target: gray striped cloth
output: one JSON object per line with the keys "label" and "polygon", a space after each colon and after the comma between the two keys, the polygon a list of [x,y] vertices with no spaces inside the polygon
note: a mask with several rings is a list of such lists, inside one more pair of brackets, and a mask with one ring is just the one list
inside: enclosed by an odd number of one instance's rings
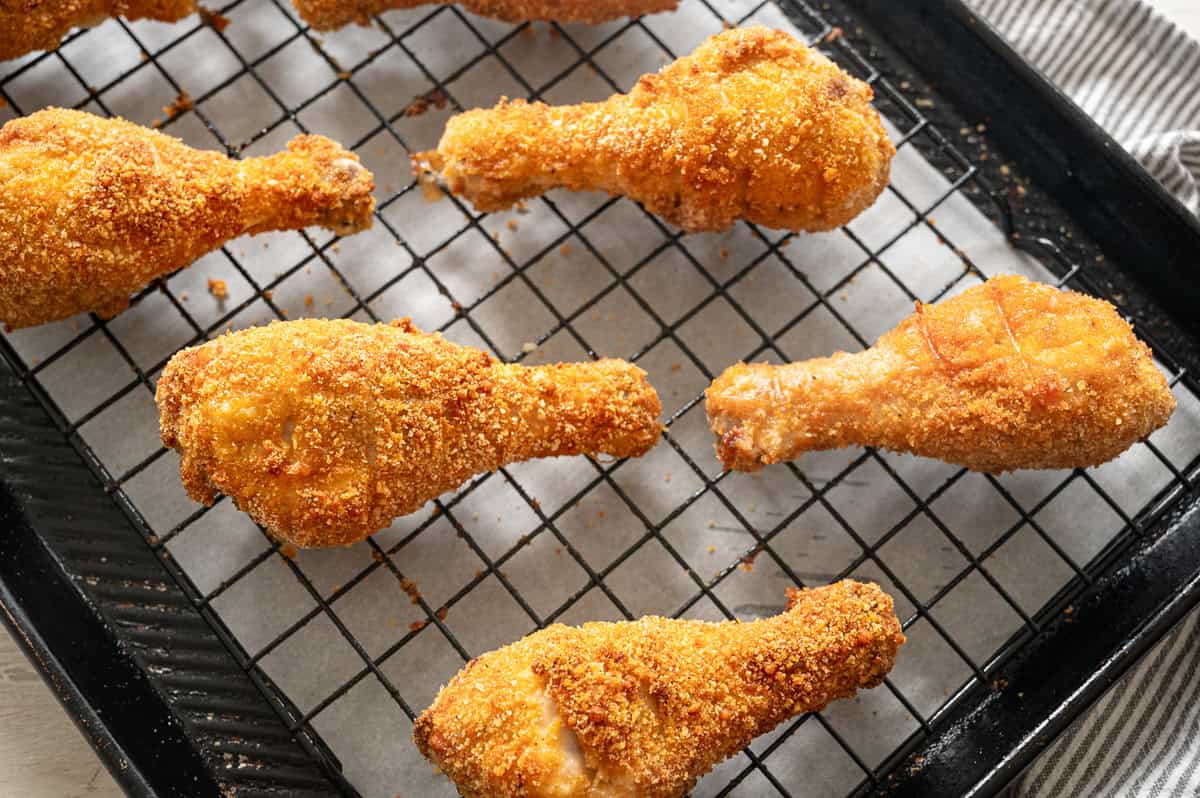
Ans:
{"label": "gray striped cloth", "polygon": [[[1140,0],[967,0],[1025,56],[1088,112],[1194,213],[1200,212],[1200,45]],[[1200,609],[1181,622],[1126,676],[1049,747],[1013,787],[1010,798],[1155,798],[1200,796]]]}
{"label": "gray striped cloth", "polygon": [[1082,107],[1194,213],[1200,213],[1200,45],[1141,0],[968,0],[969,4],[990,21],[1026,57]]}

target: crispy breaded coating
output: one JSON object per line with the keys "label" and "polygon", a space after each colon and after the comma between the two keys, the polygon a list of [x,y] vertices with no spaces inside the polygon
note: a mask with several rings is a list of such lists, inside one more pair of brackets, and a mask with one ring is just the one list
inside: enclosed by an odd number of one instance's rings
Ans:
{"label": "crispy breaded coating", "polygon": [[673,10],[678,6],[678,0],[291,0],[303,20],[315,29],[324,31],[336,29],[351,23],[369,26],[372,16],[394,9],[405,9],[424,5],[456,3],[468,12],[513,23],[535,20],[588,23],[596,24],[620,18]]}
{"label": "crispy breaded coating", "polygon": [[785,720],[882,683],[904,641],[891,598],[875,585],[846,580],[824,587],[789,592],[789,609],[778,617],[747,623],[717,623],[649,617],[625,623],[590,623],[580,627],[553,626],[473,660],[445,686],[413,727],[419,749],[455,781],[464,798],[676,798],[685,795],[703,774]]}
{"label": "crispy breaded coating", "polygon": [[659,399],[640,368],[619,360],[528,367],[502,363],[483,351],[451,343],[438,334],[424,334],[407,321],[370,325],[347,320],[299,320],[239,331],[176,354],[164,369],[156,393],[163,443],[180,451],[182,479],[191,498],[210,504],[220,490],[274,535],[302,547],[345,545],[361,540],[475,475],[530,458],[601,452],[627,458],[647,452],[661,436]]}
{"label": "crispy breaded coating", "polygon": [[268,157],[233,160],[220,153],[192,149],[179,140],[121,119],[108,119],[77,111],[50,109],[8,122],[0,131],[0,320],[12,328],[31,326],[91,310],[108,318],[127,308],[130,295],[154,279],[185,266],[236,236],[317,225],[345,233],[370,227],[374,206],[372,178],[355,154],[320,136],[297,136],[285,152]]}
{"label": "crispy breaded coating", "polygon": [[453,193],[469,199],[479,211],[496,211],[558,187],[625,195],[688,232],[724,230],[740,217],[773,228],[819,231],[841,226],[873,203],[886,185],[894,149],[871,101],[872,89],[786,33],[757,27],[726,31],[707,40],[693,53],[640,80],[631,92],[597,103],[553,107],[521,100],[503,101],[492,110],[473,110],[450,118],[437,150],[414,157],[415,168],[433,170]]}
{"label": "crispy breaded coating", "polygon": [[75,26],[87,27],[98,24],[111,17],[120,16],[132,21],[145,18],[168,22],[174,22],[196,12],[196,0],[4,0],[0,5],[0,60],[13,59],[35,50],[50,50],[56,48],[64,35]]}
{"label": "crispy breaded coating", "polygon": [[728,368],[707,391],[708,420],[718,437],[717,452],[728,468],[746,471],[797,457],[805,451],[867,445],[933,457],[978,471],[999,472],[1022,468],[1068,468],[1093,466],[1110,460],[1166,423],[1176,403],[1150,352],[1108,302],[1008,275],[997,277],[936,305],[922,306],[868,350],[785,365],[739,364]]}

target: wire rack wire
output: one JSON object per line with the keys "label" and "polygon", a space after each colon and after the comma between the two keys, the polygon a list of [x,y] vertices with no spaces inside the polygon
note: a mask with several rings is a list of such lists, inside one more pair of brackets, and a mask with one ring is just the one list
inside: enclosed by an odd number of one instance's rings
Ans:
{"label": "wire rack wire", "polygon": [[[1116,469],[1008,477],[986,476],[866,449],[780,466],[759,480],[720,471],[703,423],[702,389],[730,359],[796,359],[813,324],[836,330],[846,348],[863,347],[895,321],[871,297],[886,291],[902,304],[936,301],[986,277],[982,267],[937,219],[968,190],[991,198],[1011,234],[1014,216],[977,169],[907,96],[806,3],[685,0],[680,16],[706,32],[758,21],[783,24],[781,9],[806,39],[873,86],[902,156],[936,155],[945,181],[937,191],[907,191],[899,174],[883,200],[904,222],[882,231],[868,218],[835,235],[838,259],[850,265],[831,276],[810,267],[812,241],[741,225],[731,238],[686,237],[628,201],[551,195],[506,218],[479,216],[456,199],[426,208],[405,163],[448,113],[496,99],[473,96],[478,72],[495,73],[528,98],[567,101],[581,78],[598,95],[629,88],[610,73],[615,51],[660,64],[681,54],[673,25],[642,19],[595,28],[499,26],[445,6],[385,15],[366,36],[372,46],[355,51],[304,28],[284,0],[237,0],[204,23],[169,27],[112,21],[101,29],[127,43],[125,56],[91,46],[99,32],[76,32],[57,51],[24,58],[0,78],[1,114],[20,115],[52,102],[137,118],[158,112],[134,85],[150,78],[171,96],[192,92],[186,111],[158,114],[162,129],[238,156],[278,148],[282,136],[354,107],[359,138],[347,142],[375,169],[380,147],[396,162],[399,186],[382,185],[372,255],[386,242],[394,255],[367,280],[347,241],[312,231],[271,237],[276,251],[249,255],[240,241],[140,293],[122,317],[75,319],[34,336],[8,335],[1,351],[24,380],[38,382],[56,401],[62,426],[293,732],[354,792],[448,794],[447,783],[422,777],[404,730],[444,678],[476,654],[536,627],[599,617],[631,618],[651,610],[678,617],[733,618],[774,612],[783,595],[751,601],[767,589],[852,576],[877,579],[896,596],[911,641],[891,678],[870,696],[789,722],[702,781],[697,795],[766,794],[843,794],[875,786],[965,689],[982,682],[1128,544],[1196,478],[1200,441],[1172,426],[1136,447]],[[162,499],[176,470],[175,456],[144,435],[157,375],[175,349],[269,317],[328,314],[380,321],[415,304],[427,309],[421,322],[518,362],[619,349],[599,331],[643,320],[647,334],[621,352],[674,387],[660,457],[650,465],[592,460],[514,466],[480,477],[348,553],[295,553],[252,527],[223,499],[210,508]],[[1068,262],[1055,241],[1021,240],[1063,285],[1101,294],[1084,267]],[[1153,347],[1189,420],[1200,414],[1200,385],[1140,328]],[[504,271],[473,286],[442,262],[461,250]],[[785,282],[796,304],[752,306],[746,285],[763,278]],[[197,90],[184,69],[199,55],[227,62],[226,73]],[[201,301],[204,276],[217,270],[240,281],[218,307]],[[619,238],[640,236],[650,243],[634,252],[599,243],[595,232],[603,219]],[[573,301],[552,274],[570,260],[587,264]],[[395,87],[372,73],[391,59],[402,59],[412,80]],[[912,271],[908,247],[941,252],[938,270]],[[536,241],[503,239],[531,216],[546,222]],[[380,769],[380,736],[391,736],[398,770]],[[514,309],[528,324],[498,331],[493,319]],[[569,589],[545,590],[549,572],[571,573]],[[742,348],[720,362],[721,345],[704,328]],[[675,270],[664,286],[650,278],[666,262]],[[154,320],[166,316],[179,322],[160,334]],[[874,504],[883,493],[895,498],[886,513]],[[973,514],[992,518],[982,538]],[[1102,535],[1092,527],[1101,514],[1111,521]],[[333,283],[335,298],[312,296]]]}

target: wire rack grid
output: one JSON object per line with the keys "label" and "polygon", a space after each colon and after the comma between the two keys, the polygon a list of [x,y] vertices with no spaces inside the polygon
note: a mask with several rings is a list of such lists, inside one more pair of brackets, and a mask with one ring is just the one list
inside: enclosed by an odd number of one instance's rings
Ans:
{"label": "wire rack grid", "polygon": [[[0,79],[0,121],[53,103],[124,116],[235,156],[269,153],[298,131],[335,135],[358,151],[381,185],[374,230],[345,240],[315,230],[239,240],[140,293],[126,313],[110,322],[91,316],[5,336],[2,351],[16,371],[52,396],[62,426],[290,728],[352,793],[453,795],[408,742],[410,724],[443,682],[469,658],[549,623],[660,614],[703,619],[749,618],[779,611],[785,586],[854,577],[877,580],[894,595],[910,642],[883,688],[783,725],[703,780],[695,795],[841,795],[875,786],[965,689],[981,682],[1089,581],[1094,570],[1129,543],[1194,480],[1200,461],[1200,386],[1159,347],[1154,349],[1181,404],[1173,423],[1111,465],[1088,471],[990,476],[870,449],[816,454],[753,476],[721,472],[703,416],[703,389],[724,366],[739,359],[788,360],[866,346],[921,301],[938,301],[1002,269],[1097,293],[1099,288],[1048,239],[1022,242],[1037,258],[1022,258],[1007,244],[1013,216],[976,169],[907,97],[806,3],[684,0],[680,13],[600,26],[501,25],[446,6],[387,13],[372,27],[319,37],[300,23],[285,0],[237,0],[199,24],[110,23],[69,37],[57,51],[18,60]],[[189,504],[177,482],[177,457],[159,444],[152,398],[156,376],[177,348],[272,318],[338,315],[376,322],[401,315],[511,361],[537,362],[617,354],[643,365],[664,397],[665,441],[641,461],[560,460],[522,464],[480,477],[354,548],[298,553],[272,540],[223,499],[210,508]],[[509,95],[563,102],[600,98],[673,59],[722,27],[760,23],[793,29],[872,85],[899,148],[892,185],[872,209],[839,233],[795,238],[745,224],[724,235],[685,236],[625,199],[557,192],[508,214],[479,215],[455,199],[428,205],[408,169],[408,155],[433,145],[448,114]],[[992,197],[1009,230],[997,230],[966,198],[967,191]],[[219,302],[206,292],[208,278],[224,279],[228,294]]]}

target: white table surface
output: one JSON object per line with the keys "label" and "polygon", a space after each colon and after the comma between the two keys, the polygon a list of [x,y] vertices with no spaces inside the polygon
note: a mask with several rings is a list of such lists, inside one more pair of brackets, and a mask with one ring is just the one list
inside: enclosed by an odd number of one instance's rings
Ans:
{"label": "white table surface", "polygon": [[[115,798],[122,793],[83,737],[56,701],[49,689],[6,633],[0,630],[0,781],[5,795],[33,798]],[[1153,4],[1195,37],[1200,38],[1200,3],[1195,0],[1150,0]]]}

